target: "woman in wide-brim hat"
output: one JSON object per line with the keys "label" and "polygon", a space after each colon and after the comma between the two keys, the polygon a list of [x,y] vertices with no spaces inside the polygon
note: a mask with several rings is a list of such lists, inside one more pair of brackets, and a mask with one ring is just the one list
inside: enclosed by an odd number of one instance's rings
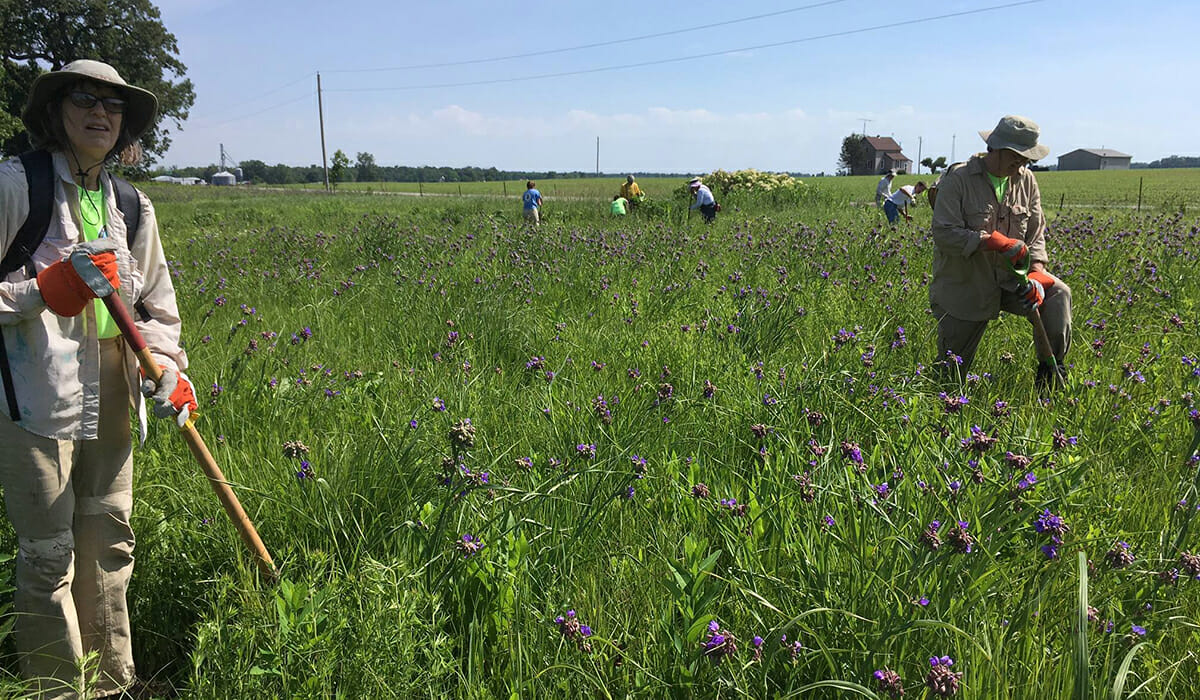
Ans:
{"label": "woman in wide-brim hat", "polygon": [[[66,258],[83,249],[129,309],[138,309],[136,325],[165,373],[162,382],[150,386],[156,415],[183,415],[195,408],[194,391],[183,373],[188,361],[179,344],[181,321],[152,206],[144,194],[137,191],[137,231],[128,231],[105,164],[138,160],[138,138],[154,124],[158,101],[151,92],[128,84],[111,65],[81,59],[36,79],[21,117],[37,150],[0,164],[0,307],[0,478],[9,517],[18,538],[14,631],[23,675],[31,680],[36,697],[73,698],[82,684],[91,698],[120,694],[135,681],[126,593],[133,565],[131,402],[145,415],[134,353],[127,349],[111,316]],[[35,211],[48,213],[41,241],[29,234],[38,221]],[[83,679],[79,674],[80,660],[93,653],[99,657]]]}

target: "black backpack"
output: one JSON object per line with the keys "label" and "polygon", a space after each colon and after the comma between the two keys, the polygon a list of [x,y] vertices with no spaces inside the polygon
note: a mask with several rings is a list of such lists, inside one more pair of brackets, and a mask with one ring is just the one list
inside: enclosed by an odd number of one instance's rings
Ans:
{"label": "black backpack", "polygon": [[[23,152],[19,157],[24,167],[28,186],[29,214],[0,262],[0,279],[30,263],[33,254],[43,241],[48,230],[54,202],[55,176],[51,154],[44,149]],[[142,213],[137,190],[125,180],[110,174],[118,206],[126,227],[127,245],[133,246]],[[20,420],[19,408],[15,397],[13,381],[2,334],[0,334],[0,380],[3,384],[11,419],[15,422]],[[31,277],[34,271],[28,270]]]}

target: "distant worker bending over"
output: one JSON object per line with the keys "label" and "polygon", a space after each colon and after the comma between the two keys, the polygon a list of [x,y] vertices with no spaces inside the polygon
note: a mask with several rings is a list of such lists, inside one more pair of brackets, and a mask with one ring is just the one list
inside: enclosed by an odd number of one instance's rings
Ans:
{"label": "distant worker bending over", "polygon": [[[1071,339],[1071,290],[1062,280],[1047,273],[1046,230],[1037,181],[1026,165],[1047,155],[1050,148],[1037,143],[1040,129],[1033,121],[1019,116],[1005,116],[992,131],[980,131],[988,150],[950,168],[941,178],[933,216],[934,257],[930,296],[931,311],[938,320],[938,360],[948,369],[965,373],[970,367],[985,329],[1001,310],[1023,316],[1038,308],[1057,364],[1039,363],[1036,380],[1039,385],[1060,383],[1065,377],[1064,361]],[[1029,269],[1027,282],[1018,272]]]}
{"label": "distant worker bending over", "polygon": [[629,203],[624,197],[618,195],[613,198],[610,210],[612,215],[617,216],[625,216],[627,213],[627,207]]}
{"label": "distant worker bending over", "polygon": [[920,181],[914,186],[903,186],[889,196],[884,204],[884,211],[890,224],[894,226],[901,216],[907,221],[911,222],[912,218],[908,211],[909,204],[915,202],[916,197],[927,189],[926,182]]}
{"label": "distant worker bending over", "polygon": [[717,206],[714,198],[710,190],[707,186],[703,185],[700,178],[696,177],[689,181],[689,187],[695,198],[694,202],[689,209],[699,209],[704,219],[705,223],[712,223],[715,219],[717,211]]}

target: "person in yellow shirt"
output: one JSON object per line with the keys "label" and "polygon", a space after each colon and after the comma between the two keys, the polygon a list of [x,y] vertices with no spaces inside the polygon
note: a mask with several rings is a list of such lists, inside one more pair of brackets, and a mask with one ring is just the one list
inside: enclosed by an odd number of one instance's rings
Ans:
{"label": "person in yellow shirt", "polygon": [[620,188],[619,196],[627,201],[630,209],[631,210],[644,200],[645,195],[636,182],[632,174],[627,176],[626,181]]}

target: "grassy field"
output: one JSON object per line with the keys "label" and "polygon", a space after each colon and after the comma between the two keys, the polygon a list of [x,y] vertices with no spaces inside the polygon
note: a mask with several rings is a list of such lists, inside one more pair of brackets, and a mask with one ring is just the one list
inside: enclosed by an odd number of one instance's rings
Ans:
{"label": "grassy field", "polygon": [[[1174,210],[1191,208],[1200,202],[1200,169],[1157,169],[1153,170],[1044,172],[1037,175],[1046,211],[1054,212],[1061,207],[1100,207],[1137,208],[1140,188],[1143,209]],[[421,193],[433,195],[485,195],[518,198],[525,188],[525,181],[442,183],[341,183],[337,189],[344,192],[389,193]],[[544,180],[536,183],[551,205],[557,197],[591,199],[609,201],[625,180],[619,177]],[[873,203],[876,176],[800,178],[835,202]],[[686,180],[678,178],[638,178],[638,184],[653,198],[669,198]],[[921,175],[901,175],[894,182],[893,189],[922,180],[932,185],[937,176],[926,173]],[[295,189],[318,190],[321,186],[297,185]]]}
{"label": "grassy field", "polygon": [[[1200,692],[1200,552],[1198,435],[1200,287],[1196,214],[1173,207],[1136,214],[1124,206],[1131,174],[1046,174],[1042,192],[1091,199],[1086,209],[1049,210],[1052,266],[1073,287],[1075,324],[1070,385],[1047,398],[1033,392],[1033,347],[1026,321],[1008,316],[991,325],[972,374],[952,383],[930,376],[936,340],[926,298],[931,245],[927,206],[905,227],[891,232],[869,206],[873,178],[820,179],[821,194],[799,204],[740,196],[707,228],[670,194],[680,182],[643,182],[656,201],[632,218],[603,217],[586,181],[549,207],[539,230],[523,227],[516,199],[376,196],[339,189],[338,195],[151,186],[184,318],[184,337],[202,402],[197,424],[283,570],[279,584],[262,581],[182,442],[160,423],[135,457],[138,560],[131,596],[138,668],[192,698],[898,697],[1027,698],[1102,697],[1196,698]],[[1195,175],[1154,179],[1155,191],[1190,201],[1198,185]],[[17,693],[9,641],[7,690]]]}

